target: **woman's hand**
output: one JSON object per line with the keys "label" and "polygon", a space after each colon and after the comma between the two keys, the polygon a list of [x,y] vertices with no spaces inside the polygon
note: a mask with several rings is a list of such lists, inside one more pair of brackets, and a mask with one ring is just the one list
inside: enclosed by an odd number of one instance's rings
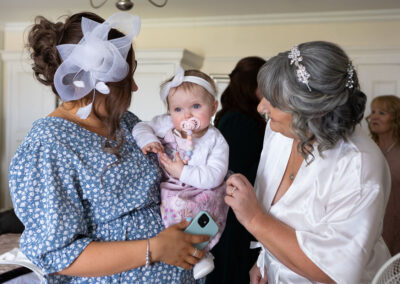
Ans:
{"label": "woman's hand", "polygon": [[173,177],[177,179],[179,179],[183,170],[183,168],[185,165],[184,161],[181,159],[179,153],[175,153],[175,159],[174,161],[169,158],[166,154],[158,156],[161,164],[168,173],[169,174]]}
{"label": "woman's hand", "polygon": [[142,150],[143,153],[146,154],[149,152],[152,152],[158,154],[164,153],[164,149],[162,145],[160,143],[156,142],[151,142],[143,147]]}
{"label": "woman's hand", "polygon": [[250,277],[250,284],[265,284],[268,282],[267,279],[266,270],[264,266],[264,279],[262,276],[260,270],[257,265],[256,262],[251,269],[249,273]]}
{"label": "woman's hand", "polygon": [[226,182],[227,185],[226,190],[225,202],[232,208],[239,222],[248,229],[249,225],[256,216],[263,213],[263,212],[258,202],[254,189],[251,184],[247,179],[247,178],[240,174],[235,174],[230,176]]}
{"label": "woman's hand", "polygon": [[181,222],[171,226],[164,230],[157,236],[150,240],[150,249],[152,261],[160,261],[172,265],[179,266],[185,269],[191,269],[204,255],[204,251],[194,248],[193,244],[201,243],[209,240],[209,236],[205,235],[193,235],[182,232],[190,223],[186,221]]}

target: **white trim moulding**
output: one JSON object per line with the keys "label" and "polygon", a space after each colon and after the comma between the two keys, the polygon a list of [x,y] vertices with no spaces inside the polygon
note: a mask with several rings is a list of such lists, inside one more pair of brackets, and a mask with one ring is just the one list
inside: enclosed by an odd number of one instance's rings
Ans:
{"label": "white trim moulding", "polygon": [[[291,13],[271,14],[247,15],[236,15],[218,16],[204,17],[153,19],[142,19],[143,27],[152,28],[184,27],[221,26],[261,26],[265,25],[296,24],[340,22],[385,21],[396,21],[400,20],[400,9],[383,9],[381,10],[340,11],[334,12]],[[0,29],[7,31],[23,31],[29,26],[33,24],[29,22],[10,22],[4,24]]]}

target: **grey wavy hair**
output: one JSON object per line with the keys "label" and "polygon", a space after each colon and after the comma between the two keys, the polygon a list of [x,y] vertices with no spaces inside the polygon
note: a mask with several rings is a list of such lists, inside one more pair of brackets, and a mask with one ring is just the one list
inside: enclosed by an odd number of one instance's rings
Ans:
{"label": "grey wavy hair", "polygon": [[[272,106],[293,115],[291,128],[300,140],[298,151],[309,163],[314,159],[313,150],[314,152],[313,141],[317,142],[319,154],[334,147],[339,140],[346,140],[347,136],[354,132],[355,127],[363,118],[366,100],[366,96],[360,89],[357,74],[355,70],[351,78],[346,69],[351,63],[349,58],[339,46],[330,42],[316,41],[299,44],[298,48],[303,59],[301,63],[310,75],[307,81],[312,91],[308,89],[307,85],[298,81],[296,74],[296,65],[290,65],[289,50],[269,59],[263,66],[258,74],[258,84],[261,94],[270,102]],[[352,88],[345,87],[350,77],[354,82]]]}

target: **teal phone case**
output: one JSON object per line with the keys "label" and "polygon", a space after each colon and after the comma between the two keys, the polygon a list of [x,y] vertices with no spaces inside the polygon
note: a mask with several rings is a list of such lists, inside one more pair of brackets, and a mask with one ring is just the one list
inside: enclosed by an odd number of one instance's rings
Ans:
{"label": "teal phone case", "polygon": [[[192,234],[199,235],[209,235],[211,240],[215,235],[218,231],[218,227],[217,225],[210,215],[205,211],[200,211],[196,216],[190,224],[185,230],[185,232]],[[209,219],[208,223],[203,227],[199,225],[199,219],[201,222],[201,218],[204,213]],[[196,244],[193,246],[201,250],[207,245],[209,241],[205,241],[207,242]]]}

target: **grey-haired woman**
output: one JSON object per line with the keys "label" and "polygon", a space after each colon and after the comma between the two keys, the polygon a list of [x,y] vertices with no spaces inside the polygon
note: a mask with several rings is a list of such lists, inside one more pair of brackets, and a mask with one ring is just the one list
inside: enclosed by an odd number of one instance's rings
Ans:
{"label": "grey-haired woman", "polygon": [[379,268],[390,256],[381,236],[383,217],[390,190],[389,169],[379,149],[357,125],[362,119],[366,100],[366,96],[360,91],[357,75],[351,62],[343,50],[335,44],[319,41],[301,44],[268,60],[258,74],[258,82],[263,98],[258,107],[259,112],[266,114],[269,118],[254,191],[249,182],[241,175],[233,175],[228,180],[226,201],[232,208],[238,219],[259,242],[251,245],[261,248],[259,258],[250,273],[252,283],[301,283],[319,282],[330,283],[369,283]]}

